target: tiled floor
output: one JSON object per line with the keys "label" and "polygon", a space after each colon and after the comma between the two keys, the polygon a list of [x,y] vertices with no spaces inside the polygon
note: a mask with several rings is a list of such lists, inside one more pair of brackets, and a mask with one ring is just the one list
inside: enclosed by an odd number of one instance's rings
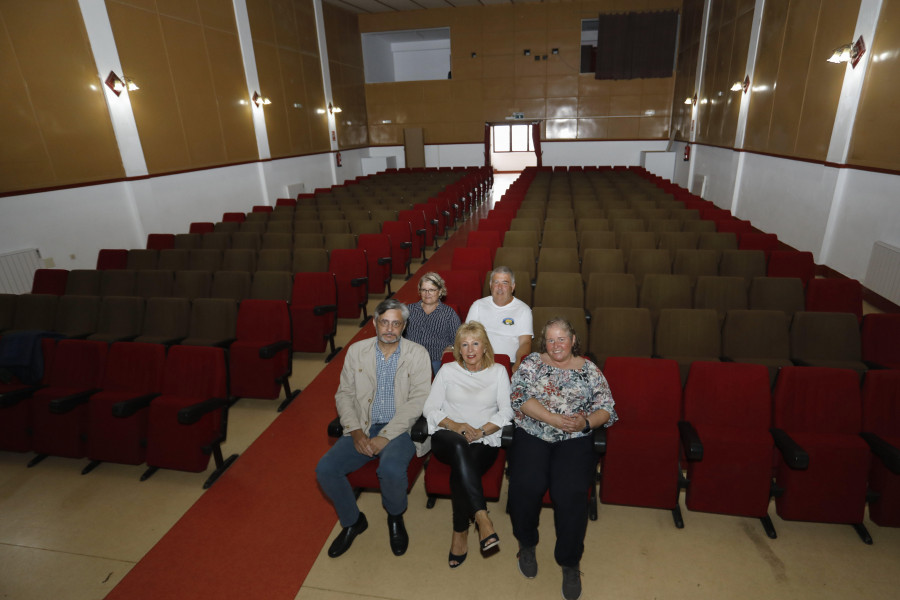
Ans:
{"label": "tiled floor", "polygon": [[[770,508],[779,539],[768,540],[757,520],[684,511],[685,529],[676,530],[668,511],[601,505],[598,521],[589,524],[582,567],[586,598],[641,599],[799,599],[896,598],[900,583],[900,531],[866,523],[876,543],[866,547],[849,526],[781,521]],[[0,597],[21,600],[95,600],[103,598],[201,495],[205,475],[161,470],[148,481],[139,482],[143,467],[104,464],[88,475],[79,475],[85,461],[50,458],[30,470],[25,466],[31,456],[0,452]],[[411,538],[410,552],[395,558],[388,550],[384,513],[377,494],[363,493],[359,504],[369,517],[370,528],[341,559],[328,559],[323,550],[296,597],[300,600],[449,598],[484,597],[529,599],[559,597],[560,573],[553,560],[552,510],[544,509],[539,555],[539,576],[528,581],[516,570],[514,537],[504,512],[505,494],[489,509],[502,540],[500,553],[482,559],[472,533],[467,563],[452,571],[446,563],[450,540],[450,501],[440,499],[434,509],[426,509],[422,476],[413,487],[406,519]],[[276,418],[276,402],[243,399],[233,408],[225,454],[240,453]],[[297,354],[294,360],[294,387],[305,387],[323,366],[322,356]],[[357,322],[348,320],[339,325],[338,344],[344,343],[357,333]],[[494,194],[505,189],[512,177],[497,176]],[[303,518],[287,512],[285,518]]]}

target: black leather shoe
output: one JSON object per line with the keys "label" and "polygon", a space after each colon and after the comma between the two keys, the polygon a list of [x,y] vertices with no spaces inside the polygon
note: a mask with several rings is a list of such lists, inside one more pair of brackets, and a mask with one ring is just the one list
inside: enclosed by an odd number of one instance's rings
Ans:
{"label": "black leather shoe", "polygon": [[406,551],[408,547],[409,539],[404,523],[402,515],[394,516],[388,515],[388,522],[389,536],[391,551],[397,556],[403,555]]}
{"label": "black leather shoe", "polygon": [[361,513],[356,523],[348,527],[343,528],[328,549],[328,556],[334,558],[339,556],[346,552],[351,546],[354,538],[366,530],[368,526],[367,520],[364,514]]}

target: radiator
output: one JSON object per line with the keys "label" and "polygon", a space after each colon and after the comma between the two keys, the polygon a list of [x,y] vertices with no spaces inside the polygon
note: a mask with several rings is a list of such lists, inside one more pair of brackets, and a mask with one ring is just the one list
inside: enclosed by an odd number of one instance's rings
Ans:
{"label": "radiator", "polygon": [[17,294],[30,292],[32,288],[33,277],[36,270],[44,266],[39,250],[34,248],[0,254],[0,293],[10,293]]}
{"label": "radiator", "polygon": [[900,248],[879,241],[874,243],[865,278],[865,286],[885,298],[896,304],[900,304]]}

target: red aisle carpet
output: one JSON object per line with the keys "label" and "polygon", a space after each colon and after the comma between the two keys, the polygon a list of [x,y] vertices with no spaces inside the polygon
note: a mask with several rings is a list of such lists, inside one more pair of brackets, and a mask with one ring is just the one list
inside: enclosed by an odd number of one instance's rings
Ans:
{"label": "red aisle carpet", "polygon": [[[290,600],[295,597],[337,521],[332,505],[321,494],[315,479],[314,466],[330,445],[326,432],[327,425],[336,415],[334,396],[345,354],[342,350],[266,430],[119,583],[106,598],[126,600],[188,598]],[[453,247],[464,245],[465,233],[472,227],[470,219],[418,271],[449,268]],[[394,296],[405,303],[417,300],[415,275]],[[374,329],[370,321],[351,341],[374,336]],[[488,210],[483,204],[479,212]]]}

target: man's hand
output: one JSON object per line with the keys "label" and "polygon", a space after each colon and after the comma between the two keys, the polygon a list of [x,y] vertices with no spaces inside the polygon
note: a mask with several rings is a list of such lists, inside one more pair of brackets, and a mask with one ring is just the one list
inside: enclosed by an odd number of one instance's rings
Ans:
{"label": "man's hand", "polygon": [[353,440],[356,451],[361,454],[371,457],[375,454],[372,450],[370,440],[362,430],[353,430],[350,434]]}
{"label": "man's hand", "polygon": [[378,455],[389,442],[385,437],[377,436],[368,440],[368,446],[371,452],[369,456],[373,456]]}

